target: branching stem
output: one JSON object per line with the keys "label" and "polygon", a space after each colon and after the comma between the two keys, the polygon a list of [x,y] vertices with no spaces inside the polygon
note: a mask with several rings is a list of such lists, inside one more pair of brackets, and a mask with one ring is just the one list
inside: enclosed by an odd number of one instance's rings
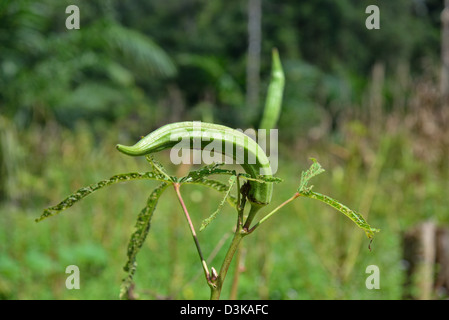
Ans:
{"label": "branching stem", "polygon": [[227,252],[220,270],[218,276],[214,281],[214,286],[210,286],[211,288],[211,293],[210,300],[218,300],[220,297],[222,286],[228,270],[232,261],[234,255],[243,237],[247,235],[248,233],[244,231],[241,226],[238,226]]}

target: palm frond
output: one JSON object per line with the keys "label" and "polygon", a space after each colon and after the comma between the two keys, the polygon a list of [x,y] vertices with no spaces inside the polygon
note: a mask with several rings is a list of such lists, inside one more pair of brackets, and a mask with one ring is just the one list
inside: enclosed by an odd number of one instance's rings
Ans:
{"label": "palm frond", "polygon": [[108,23],[102,33],[102,36],[107,43],[110,49],[118,54],[124,59],[123,62],[135,71],[159,75],[164,77],[173,76],[176,72],[176,67],[172,60],[164,50],[152,40],[148,37],[141,33],[123,26],[117,23]]}

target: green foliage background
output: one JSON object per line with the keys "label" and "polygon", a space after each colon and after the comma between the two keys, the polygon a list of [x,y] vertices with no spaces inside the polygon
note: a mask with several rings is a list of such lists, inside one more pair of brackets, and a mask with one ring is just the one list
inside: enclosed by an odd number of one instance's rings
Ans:
{"label": "green foliage background", "polygon": [[[34,222],[43,209],[60,201],[74,190],[119,173],[149,170],[145,160],[126,157],[114,150],[117,143],[131,143],[163,124],[181,120],[206,120],[242,129],[252,126],[245,103],[248,2],[189,0],[108,1],[4,0],[0,3],[0,299],[117,299],[126,259],[127,243],[137,216],[156,183],[144,181],[112,186],[89,197],[57,217],[38,224]],[[269,79],[272,47],[278,48],[286,76],[284,102],[279,123],[280,159],[278,176],[286,181],[275,187],[273,206],[280,204],[294,193],[311,156],[317,159],[327,170],[313,181],[316,189],[361,212],[372,225],[381,229],[369,250],[365,235],[343,216],[316,201],[299,198],[245,240],[245,271],[241,276],[238,299],[401,299],[403,293],[402,232],[427,218],[445,226],[448,222],[448,180],[449,120],[448,109],[439,96],[440,20],[443,1],[366,0],[263,1],[260,101],[264,101]],[[190,235],[173,193],[165,192],[152,219],[152,228],[138,259],[139,267],[135,276],[136,290],[142,298],[207,299],[209,294]],[[196,227],[215,210],[222,196],[199,186],[182,188]],[[215,222],[198,235],[206,257],[229,232],[235,220],[233,209],[225,205]],[[64,269],[73,263],[81,269],[81,290],[66,290]],[[374,3],[381,9],[381,30],[365,29],[365,8]],[[380,266],[381,290],[365,289],[366,266],[373,264]],[[81,30],[65,29],[66,7],[71,4],[80,6]],[[170,166],[167,152],[157,158],[179,177],[191,168]],[[209,265],[217,267],[223,248]],[[255,113],[262,115],[262,102]]]}

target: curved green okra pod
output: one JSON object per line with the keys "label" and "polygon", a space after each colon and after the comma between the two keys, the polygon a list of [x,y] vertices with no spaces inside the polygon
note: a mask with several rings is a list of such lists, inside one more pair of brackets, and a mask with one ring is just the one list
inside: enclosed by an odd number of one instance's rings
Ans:
{"label": "curved green okra pod", "polygon": [[[263,150],[253,139],[241,132],[222,125],[213,124],[201,122],[194,122],[188,121],[169,124],[162,127],[154,131],[142,139],[132,146],[117,145],[118,150],[128,155],[135,156],[139,156],[157,152],[175,147],[182,147],[190,149],[205,149],[213,140],[215,143],[214,152],[219,152],[236,160],[236,163],[241,165],[245,172],[255,179],[260,175],[271,177],[272,173],[268,158]],[[273,187],[273,182],[262,182],[258,181],[248,181],[250,187],[247,197],[252,207],[254,213],[271,201]],[[217,148],[217,144],[219,147],[221,141],[221,148]]]}
{"label": "curved green okra pod", "polygon": [[259,128],[268,130],[270,129],[274,129],[279,118],[283,98],[283,94],[285,82],[285,78],[282,66],[277,49],[273,49],[272,54],[272,63],[271,78],[270,83],[268,89],[264,111],[262,119]]}

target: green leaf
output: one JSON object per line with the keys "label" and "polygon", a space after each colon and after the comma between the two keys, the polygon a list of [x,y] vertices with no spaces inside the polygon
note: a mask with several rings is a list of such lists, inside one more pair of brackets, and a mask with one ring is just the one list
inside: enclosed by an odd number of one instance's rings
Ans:
{"label": "green leaf", "polygon": [[328,196],[315,192],[309,192],[301,195],[311,198],[319,200],[327,204],[336,209],[345,215],[353,221],[359,227],[364,230],[368,238],[371,239],[373,238],[375,232],[379,232],[380,230],[372,227],[368,224],[361,214],[349,208],[338,201]]}
{"label": "green leaf", "polygon": [[379,232],[379,229],[373,228],[368,224],[361,214],[349,208],[338,201],[328,196],[315,192],[311,191],[313,186],[308,186],[309,181],[314,177],[320,174],[325,171],[321,166],[315,159],[311,158],[313,163],[307,171],[301,173],[301,177],[300,184],[297,190],[300,195],[306,197],[314,199],[319,200],[329,205],[344,214],[354,222],[359,227],[364,230],[368,238],[371,239],[373,238],[375,232]]}
{"label": "green leaf", "polygon": [[162,175],[168,181],[177,182],[178,180],[178,178],[174,176],[170,176],[167,172],[163,165],[161,163],[154,159],[154,157],[150,155],[146,155],[145,157],[147,161],[151,164],[154,173]]}
{"label": "green leaf", "polygon": [[216,174],[221,175],[232,175],[241,177],[247,180],[256,181],[262,183],[267,182],[271,182],[278,183],[284,181],[280,178],[276,177],[268,177],[260,174],[257,178],[252,178],[249,174],[245,173],[238,173],[234,170],[225,169],[219,168],[224,164],[212,164],[203,167],[198,170],[192,171],[186,176],[180,179],[179,182],[182,183],[186,182],[187,183],[198,181],[208,176]]}
{"label": "green leaf", "polygon": [[[201,179],[203,180],[198,180],[191,182],[185,182],[188,184],[196,184],[206,186],[220,192],[224,192],[226,193],[228,189],[227,185],[219,181],[211,179]],[[227,201],[234,207],[236,207],[237,203],[236,197],[230,194],[229,194],[227,198]]]}
{"label": "green leaf", "polygon": [[305,171],[302,172],[301,177],[300,184],[297,190],[300,194],[305,194],[310,192],[313,186],[308,187],[308,184],[311,179],[325,171],[319,163],[313,158],[310,159],[314,162],[313,163],[308,170],[304,172]]}
{"label": "green leaf", "polygon": [[231,176],[228,181],[229,185],[224,197],[220,203],[216,211],[210,216],[206,219],[204,219],[200,228],[200,231],[204,230],[216,217],[220,211],[226,201],[226,200],[230,194],[230,192],[232,188],[236,181],[236,176]]}
{"label": "green leaf", "polygon": [[243,173],[242,173],[238,175],[240,176],[238,177],[242,177],[247,180],[254,181],[261,183],[279,183],[283,181],[283,179],[276,177],[270,176],[272,177],[262,175],[258,175],[257,178],[252,178],[249,174]]}
{"label": "green leaf", "polygon": [[161,181],[172,182],[166,180],[164,176],[151,172],[146,172],[142,173],[131,173],[121,174],[115,175],[108,179],[103,180],[96,183],[79,189],[70,195],[58,204],[50,207],[44,210],[42,214],[39,218],[35,219],[36,223],[51,216],[53,216],[70,207],[87,196],[98,190],[116,183],[120,182],[124,182],[134,180],[140,180],[144,179],[157,180]]}
{"label": "green leaf", "polygon": [[222,163],[212,163],[214,164],[204,166],[197,170],[190,171],[188,175],[184,177],[179,180],[180,183],[185,183],[185,182],[189,183],[197,181],[201,181],[202,179],[211,175],[217,174],[221,174],[236,175],[236,171],[234,170],[221,169]]}
{"label": "green leaf", "polygon": [[135,230],[130,239],[127,252],[128,260],[123,269],[128,273],[127,277],[123,280],[120,292],[120,299],[126,298],[129,289],[133,282],[133,277],[137,267],[136,257],[146,238],[150,229],[151,220],[157,204],[160,197],[169,184],[164,182],[154,190],[150,195],[147,200],[146,206],[142,209],[137,218],[135,226]]}
{"label": "green leaf", "polygon": [[215,163],[210,165],[204,166],[197,170],[191,171],[188,175],[184,177],[179,179],[179,183],[196,184],[203,185],[214,189],[220,192],[225,192],[226,194],[225,199],[235,208],[237,204],[237,198],[229,193],[229,187],[225,184],[219,181],[210,179],[206,179],[206,177],[216,174],[221,175],[230,175],[236,177],[241,177],[247,180],[256,181],[262,183],[266,183],[271,182],[278,183],[282,181],[282,179],[276,177],[258,176],[258,178],[252,178],[249,174],[245,173],[238,173],[234,170],[224,169],[220,168],[224,163]]}

